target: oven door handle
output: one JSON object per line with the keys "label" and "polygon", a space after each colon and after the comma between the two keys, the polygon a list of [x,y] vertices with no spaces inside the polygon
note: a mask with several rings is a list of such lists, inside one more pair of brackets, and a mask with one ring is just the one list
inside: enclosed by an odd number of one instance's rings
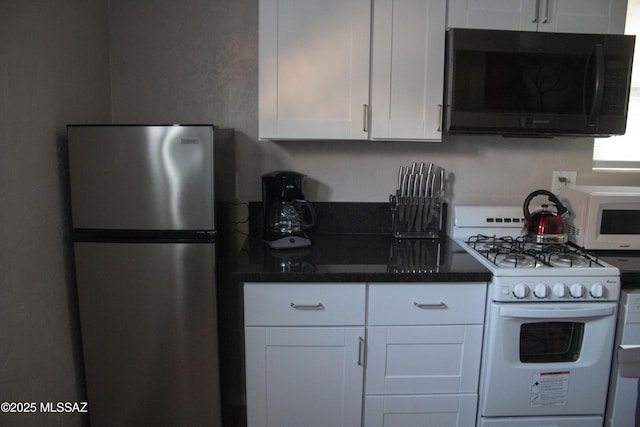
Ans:
{"label": "oven door handle", "polygon": [[614,315],[614,306],[607,307],[587,308],[566,308],[560,309],[550,308],[548,309],[542,308],[500,307],[500,316],[514,318],[552,319],[568,319],[589,318],[604,317]]}

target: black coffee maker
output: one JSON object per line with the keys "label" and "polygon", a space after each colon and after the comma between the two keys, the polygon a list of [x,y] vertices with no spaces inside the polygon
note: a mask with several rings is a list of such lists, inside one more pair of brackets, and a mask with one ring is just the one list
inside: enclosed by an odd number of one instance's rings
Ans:
{"label": "black coffee maker", "polygon": [[297,248],[310,246],[311,242],[305,231],[314,226],[316,218],[313,206],[304,199],[303,188],[304,175],[295,172],[285,171],[280,171],[262,175],[263,226],[264,240],[267,245],[275,249]]}

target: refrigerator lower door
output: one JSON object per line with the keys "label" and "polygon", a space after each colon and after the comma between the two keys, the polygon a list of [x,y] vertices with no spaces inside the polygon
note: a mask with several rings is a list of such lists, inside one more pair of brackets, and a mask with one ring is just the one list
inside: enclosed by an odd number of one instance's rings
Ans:
{"label": "refrigerator lower door", "polygon": [[109,426],[219,426],[220,422],[214,258],[216,246],[212,243],[109,243],[77,242],[74,247],[90,418],[92,427]]}

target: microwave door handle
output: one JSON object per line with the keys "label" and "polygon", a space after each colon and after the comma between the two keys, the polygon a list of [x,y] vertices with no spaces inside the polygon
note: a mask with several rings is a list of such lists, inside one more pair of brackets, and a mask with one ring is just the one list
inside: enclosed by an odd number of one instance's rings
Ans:
{"label": "microwave door handle", "polygon": [[595,67],[596,75],[593,90],[594,88],[594,95],[590,110],[587,117],[586,113],[587,109],[585,104],[584,108],[586,117],[586,122],[587,126],[595,126],[597,117],[602,105],[603,100],[604,88],[603,82],[605,70],[605,65],[604,50],[602,44],[597,44],[593,46],[593,52],[587,61],[587,68],[585,72],[585,76],[583,88],[583,101],[586,105],[587,83],[587,79],[589,67],[591,63],[591,57],[595,58]]}

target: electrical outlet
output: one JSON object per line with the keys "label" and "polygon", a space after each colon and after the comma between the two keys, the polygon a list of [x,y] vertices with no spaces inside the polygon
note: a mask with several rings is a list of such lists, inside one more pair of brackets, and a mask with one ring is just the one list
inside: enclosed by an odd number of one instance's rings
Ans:
{"label": "electrical outlet", "polygon": [[577,178],[577,171],[554,171],[553,176],[551,188],[551,192],[555,194],[564,186],[575,187]]}

